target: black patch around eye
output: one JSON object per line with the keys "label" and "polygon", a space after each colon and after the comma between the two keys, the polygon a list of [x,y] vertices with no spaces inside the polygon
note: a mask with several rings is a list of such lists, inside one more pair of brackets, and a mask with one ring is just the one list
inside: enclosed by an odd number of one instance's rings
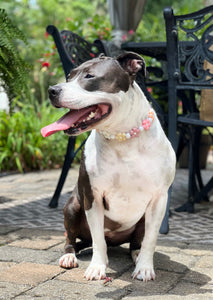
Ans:
{"label": "black patch around eye", "polygon": [[101,80],[97,78],[94,80],[85,82],[84,87],[87,91],[95,91],[100,90],[101,84]]}
{"label": "black patch around eye", "polygon": [[90,74],[87,74],[84,78],[88,79],[93,78],[94,78],[94,76]]}

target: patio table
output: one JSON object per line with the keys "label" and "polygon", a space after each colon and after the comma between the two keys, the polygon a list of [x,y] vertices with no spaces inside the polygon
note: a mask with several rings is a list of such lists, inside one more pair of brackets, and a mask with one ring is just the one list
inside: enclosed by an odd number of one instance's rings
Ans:
{"label": "patio table", "polygon": [[128,51],[132,51],[143,55],[155,58],[160,61],[165,61],[167,60],[166,51],[166,42],[126,42],[121,45],[121,49]]}

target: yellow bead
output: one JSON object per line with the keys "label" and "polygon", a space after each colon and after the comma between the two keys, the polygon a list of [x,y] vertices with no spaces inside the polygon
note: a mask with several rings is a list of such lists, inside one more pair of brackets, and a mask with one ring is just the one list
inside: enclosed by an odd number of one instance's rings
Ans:
{"label": "yellow bead", "polygon": [[118,133],[115,138],[117,138],[115,139],[121,142],[126,140],[126,138],[125,133]]}

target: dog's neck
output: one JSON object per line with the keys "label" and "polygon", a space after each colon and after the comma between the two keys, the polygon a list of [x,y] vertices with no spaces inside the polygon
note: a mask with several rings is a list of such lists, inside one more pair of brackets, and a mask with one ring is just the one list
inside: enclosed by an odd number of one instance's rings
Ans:
{"label": "dog's neck", "polygon": [[113,133],[103,130],[97,130],[99,134],[103,135],[107,140],[116,140],[120,142],[128,140],[132,138],[138,137],[144,130],[149,130],[149,129],[151,125],[154,120],[154,110],[152,109],[150,109],[148,115],[146,119],[141,120],[141,123],[139,127],[134,127],[128,131],[126,132],[117,132]]}

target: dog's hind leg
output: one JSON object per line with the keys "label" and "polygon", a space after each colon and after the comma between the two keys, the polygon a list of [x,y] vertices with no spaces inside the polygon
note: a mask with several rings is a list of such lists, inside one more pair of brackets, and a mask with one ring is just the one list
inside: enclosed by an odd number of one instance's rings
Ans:
{"label": "dog's hind leg", "polygon": [[83,220],[87,221],[86,220],[83,210],[81,208],[78,198],[77,188],[76,187],[71,196],[71,197],[67,203],[64,208],[64,223],[66,231],[66,235],[65,254],[61,257],[59,261],[59,265],[64,268],[73,268],[78,266],[77,259],[75,253],[77,252],[81,249],[89,245],[89,241],[84,241],[80,244],[76,243],[76,239],[80,236],[82,229],[83,225],[84,227]]}

